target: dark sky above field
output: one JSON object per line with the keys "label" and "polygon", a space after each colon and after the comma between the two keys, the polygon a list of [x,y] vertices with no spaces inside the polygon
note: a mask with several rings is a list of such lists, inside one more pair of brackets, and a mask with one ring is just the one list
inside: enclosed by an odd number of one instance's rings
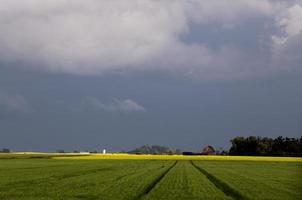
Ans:
{"label": "dark sky above field", "polygon": [[254,135],[275,137],[280,135],[298,138],[302,133],[302,1],[238,0],[231,1],[225,0],[158,1],[144,0],[135,1],[131,0],[116,1],[80,0],[67,1],[59,0],[30,0],[26,1],[10,0],[2,0],[0,7],[0,148],[9,148],[18,151],[49,151],[58,149],[73,150],[98,150],[105,148],[111,151],[128,150],[144,144],[157,144],[185,150],[198,150],[205,145],[210,144],[216,147],[228,148],[231,137]]}

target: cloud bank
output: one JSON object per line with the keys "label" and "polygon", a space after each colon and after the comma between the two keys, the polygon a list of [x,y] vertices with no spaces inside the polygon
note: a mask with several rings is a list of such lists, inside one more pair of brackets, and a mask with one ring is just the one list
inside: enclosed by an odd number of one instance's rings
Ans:
{"label": "cloud bank", "polygon": [[102,102],[98,99],[94,97],[86,97],[85,102],[85,103],[93,108],[93,109],[98,110],[112,112],[122,112],[126,113],[139,112],[146,112],[146,110],[143,106],[136,102],[130,99],[121,100],[117,99],[115,99],[112,103],[106,104]]}
{"label": "cloud bank", "polygon": [[[0,63],[41,70],[45,70],[57,73],[67,73],[83,75],[94,75],[119,72],[134,71],[161,71],[207,78],[237,78],[281,71],[297,69],[301,59],[302,49],[300,44],[302,39],[301,30],[302,1],[238,0],[181,0],[177,1],[131,0],[104,1],[92,0],[28,0],[24,1],[12,0],[1,0],[0,11]],[[262,42],[269,53],[264,56],[255,56],[256,52],[246,51],[236,45],[236,41],[227,43],[221,43],[218,48],[213,48],[207,41],[189,43],[180,39],[185,35],[191,35],[193,26],[207,26],[221,32],[222,38],[225,31],[241,32],[243,34],[248,34],[248,23],[252,20],[259,20],[259,24],[264,17],[271,23],[263,24],[266,34],[270,35],[269,39]],[[258,43],[262,32],[250,39]],[[197,33],[202,38],[206,29]]]}

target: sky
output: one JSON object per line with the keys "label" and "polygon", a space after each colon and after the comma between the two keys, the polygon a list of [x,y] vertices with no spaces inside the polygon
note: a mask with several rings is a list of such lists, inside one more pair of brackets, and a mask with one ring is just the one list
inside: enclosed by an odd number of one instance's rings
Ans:
{"label": "sky", "polygon": [[229,149],[232,137],[254,135],[259,136],[276,137],[280,135],[290,137],[301,137],[302,131],[302,0],[177,0],[158,1],[154,0],[117,0],[111,1],[83,0],[0,0],[0,148],[9,148],[16,151],[95,150],[106,148],[109,152],[127,150],[146,144],[157,144],[189,151],[199,151],[206,145],[212,145],[218,148]]}

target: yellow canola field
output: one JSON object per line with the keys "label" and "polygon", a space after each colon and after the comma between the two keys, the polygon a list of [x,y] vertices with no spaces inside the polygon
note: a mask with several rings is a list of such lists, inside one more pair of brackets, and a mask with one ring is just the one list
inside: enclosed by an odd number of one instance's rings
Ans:
{"label": "yellow canola field", "polygon": [[267,161],[288,162],[302,162],[302,158],[300,157],[272,157],[250,156],[229,156],[211,155],[195,156],[173,155],[148,155],[146,154],[142,155],[128,154],[90,154],[88,155],[84,155],[74,156],[76,155],[66,157],[62,156],[58,157],[53,157],[53,159],[84,159],[88,160],[109,159],[123,159],[144,160],[214,160],[235,161]]}

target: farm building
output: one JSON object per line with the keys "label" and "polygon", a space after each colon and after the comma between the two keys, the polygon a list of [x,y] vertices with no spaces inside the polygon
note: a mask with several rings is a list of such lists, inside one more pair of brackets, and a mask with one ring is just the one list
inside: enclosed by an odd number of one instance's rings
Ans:
{"label": "farm building", "polygon": [[203,151],[199,153],[191,152],[184,152],[181,154],[186,155],[216,155],[216,152],[213,146],[208,145],[201,150]]}
{"label": "farm building", "polygon": [[201,154],[204,155],[215,155],[216,153],[216,152],[213,146],[207,145],[208,146],[204,147]]}

